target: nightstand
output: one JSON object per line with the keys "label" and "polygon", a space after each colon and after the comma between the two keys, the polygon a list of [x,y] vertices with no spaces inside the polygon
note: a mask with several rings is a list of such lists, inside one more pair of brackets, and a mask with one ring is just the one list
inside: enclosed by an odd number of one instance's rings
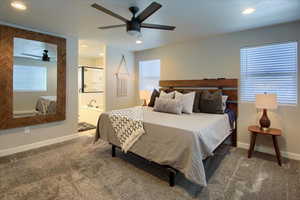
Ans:
{"label": "nightstand", "polygon": [[277,140],[278,135],[279,136],[281,136],[282,132],[280,129],[270,128],[267,130],[263,130],[258,126],[249,126],[248,128],[248,132],[249,131],[251,135],[252,133],[251,140],[251,141],[248,153],[248,158],[251,158],[253,150],[254,150],[256,140],[256,136],[259,135],[272,136],[272,138],[276,154],[278,163],[281,167],[281,157],[279,148]]}

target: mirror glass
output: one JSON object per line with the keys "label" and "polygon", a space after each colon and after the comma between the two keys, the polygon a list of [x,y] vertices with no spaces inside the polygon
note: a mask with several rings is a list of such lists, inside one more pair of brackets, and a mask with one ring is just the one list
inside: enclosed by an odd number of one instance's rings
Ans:
{"label": "mirror glass", "polygon": [[56,113],[57,91],[57,45],[37,41],[20,38],[14,38],[14,54],[13,77],[13,114],[14,118],[42,115],[51,115]]}

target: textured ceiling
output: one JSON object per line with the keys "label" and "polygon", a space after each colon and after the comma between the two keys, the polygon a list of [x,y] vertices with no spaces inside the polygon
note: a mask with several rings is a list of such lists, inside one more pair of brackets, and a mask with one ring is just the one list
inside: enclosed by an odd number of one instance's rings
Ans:
{"label": "textured ceiling", "polygon": [[[124,28],[119,28],[108,30],[98,30],[97,27],[101,26],[121,24],[121,21],[98,11],[90,6],[93,3],[98,3],[111,10],[127,18],[131,17],[127,7],[134,5],[139,6],[141,10],[148,6],[152,1],[148,0],[42,0],[24,0],[28,6],[27,10],[22,12],[14,10],[10,5],[11,0],[1,0],[0,11],[0,21],[16,24],[45,31],[66,35],[71,35],[79,38],[81,44],[86,44],[90,47],[80,48],[80,51],[84,54],[97,56],[103,49],[103,45],[109,45],[134,51],[157,47],[166,44],[188,40],[192,38],[238,31],[270,25],[292,21],[300,20],[300,0],[188,0],[156,0],[164,6],[146,21],[148,23],[174,25],[178,28],[174,32],[155,30],[142,30],[144,44],[135,44],[135,38],[127,35]],[[248,7],[252,7],[256,8],[256,12],[250,15],[242,15],[241,11]]]}

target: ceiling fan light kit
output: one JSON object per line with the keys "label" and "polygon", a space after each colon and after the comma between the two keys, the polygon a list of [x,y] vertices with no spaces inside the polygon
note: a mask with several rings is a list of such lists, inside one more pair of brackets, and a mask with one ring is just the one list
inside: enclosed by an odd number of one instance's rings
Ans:
{"label": "ceiling fan light kit", "polygon": [[97,9],[126,23],[125,24],[108,26],[100,27],[98,28],[103,30],[108,29],[122,27],[126,27],[127,33],[138,38],[141,36],[141,28],[155,29],[164,30],[168,30],[172,31],[175,30],[176,26],[171,26],[152,24],[143,23],[144,21],[162,7],[162,5],[156,2],[152,2],[145,10],[143,10],[137,17],[136,14],[139,10],[139,8],[134,6],[129,8],[130,13],[131,12],[133,16],[132,16],[131,20],[127,20],[127,19],[103,7],[96,3],[91,5],[92,7]]}

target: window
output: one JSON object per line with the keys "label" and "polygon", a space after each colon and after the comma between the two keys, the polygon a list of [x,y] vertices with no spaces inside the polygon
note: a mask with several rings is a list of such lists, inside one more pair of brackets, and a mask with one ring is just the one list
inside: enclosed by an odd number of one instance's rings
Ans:
{"label": "window", "polygon": [[152,60],[148,61],[141,61],[139,64],[139,86],[140,90],[146,90],[151,91],[155,88],[158,88],[159,86],[160,74],[160,60]]}
{"label": "window", "polygon": [[297,59],[297,42],[291,42],[287,43],[275,44],[257,47],[246,48],[240,49],[241,59],[241,101],[255,102],[255,95],[261,93],[273,93],[277,94],[277,101],[281,104],[291,104],[289,105],[297,104],[297,66],[298,68]]}
{"label": "window", "polygon": [[14,65],[13,70],[13,85],[14,91],[25,92],[30,92],[47,91],[47,69],[46,67],[34,66],[30,66]]}

